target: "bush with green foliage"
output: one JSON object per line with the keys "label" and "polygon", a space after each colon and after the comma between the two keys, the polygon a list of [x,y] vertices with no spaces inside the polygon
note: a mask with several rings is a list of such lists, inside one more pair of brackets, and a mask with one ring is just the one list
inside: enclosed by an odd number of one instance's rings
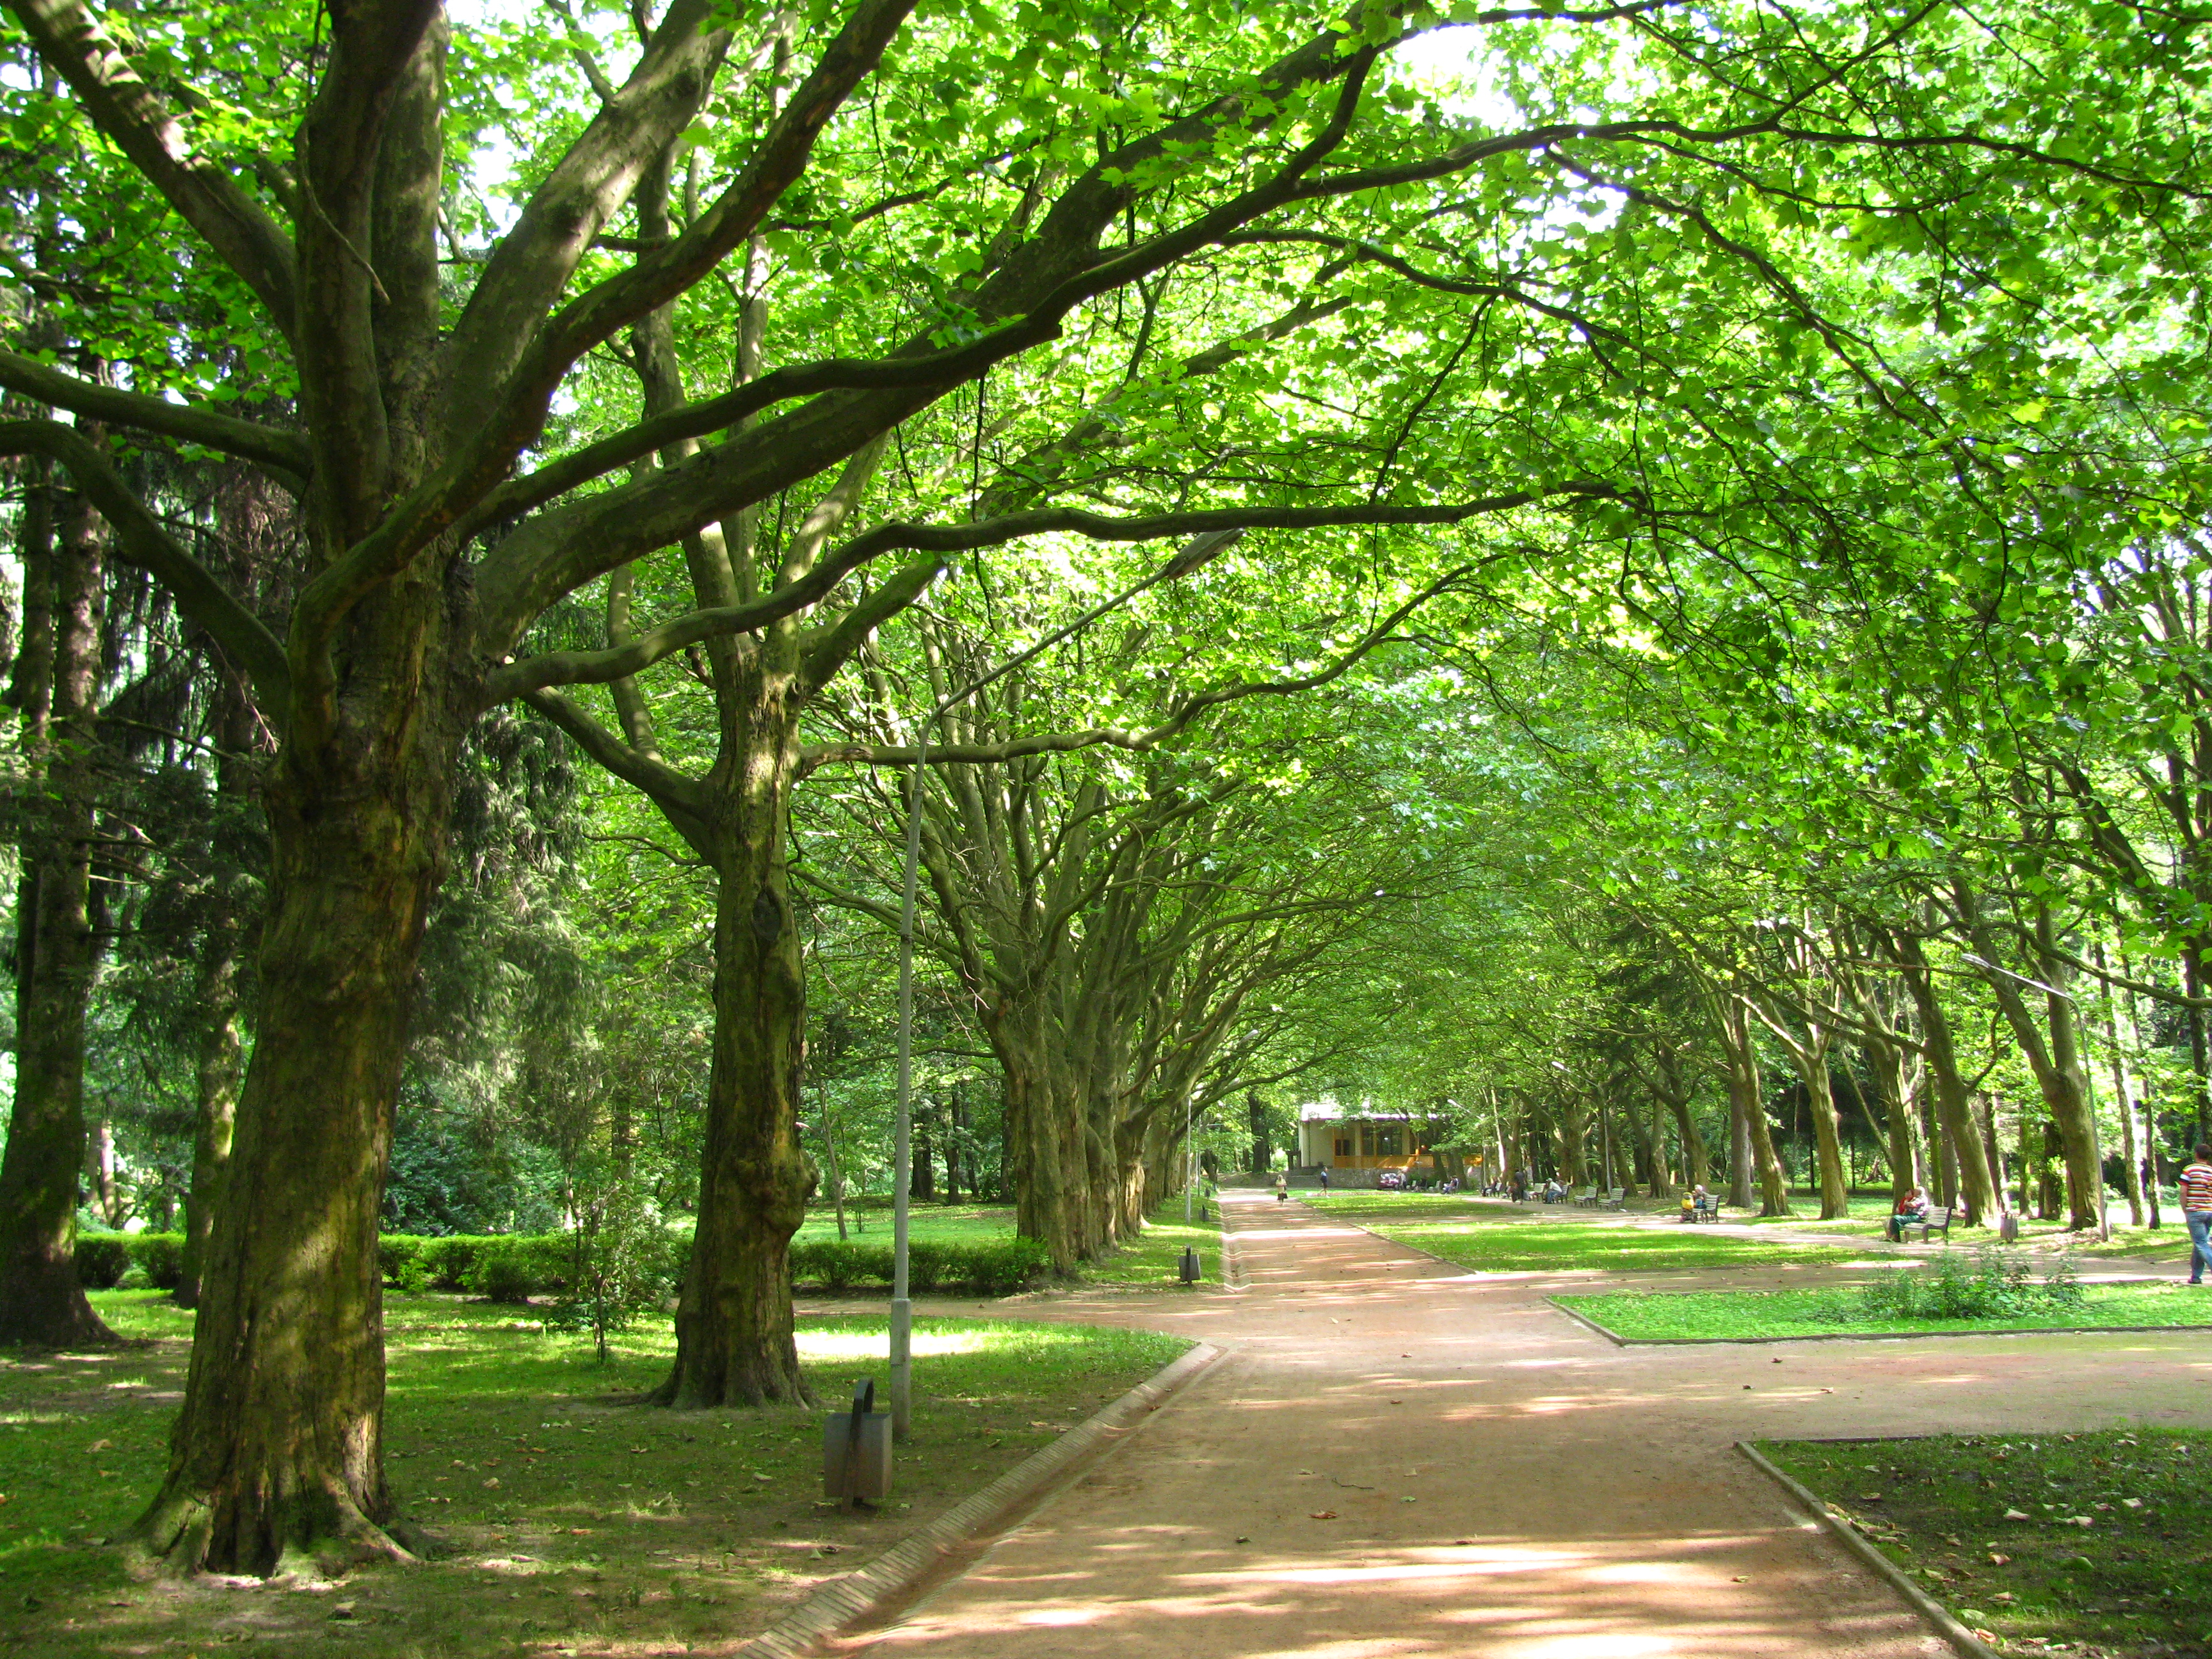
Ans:
{"label": "bush with green foliage", "polygon": [[569,1285],[546,1318],[547,1328],[589,1331],[600,1364],[609,1361],[609,1335],[633,1325],[639,1317],[658,1310],[672,1294],[683,1255],[640,1184],[617,1175],[599,1186],[585,1188],[579,1195],[580,1225],[573,1235]]}
{"label": "bush with green foliage", "polygon": [[75,1261],[80,1284],[88,1290],[115,1289],[132,1264],[129,1255],[127,1236],[119,1234],[92,1234],[81,1232],[75,1243]]}
{"label": "bush with green foliage", "polygon": [[1971,1252],[1948,1250],[1938,1257],[1933,1272],[1926,1274],[1903,1271],[1885,1274],[1859,1289],[1859,1303],[1869,1316],[1884,1319],[1993,1320],[2018,1316],[2054,1305],[2070,1306],[2081,1301],[2081,1289],[2069,1258],[2062,1255],[2042,1282],[2035,1281],[2027,1256],[2015,1247],[1991,1243]]}
{"label": "bush with green foliage", "polygon": [[182,1283],[184,1236],[174,1233],[131,1233],[80,1232],[76,1243],[75,1259],[80,1282],[86,1289],[147,1288],[173,1291]]}
{"label": "bush with green foliage", "polygon": [[[1049,1249],[1039,1241],[1013,1238],[981,1243],[911,1241],[908,1252],[909,1288],[914,1291],[962,1290],[986,1295],[1007,1295],[1030,1286],[1050,1270]],[[865,1283],[889,1285],[894,1274],[893,1251],[890,1244],[822,1239],[794,1243],[789,1255],[793,1282],[836,1293]]]}
{"label": "bush with green foliage", "polygon": [[558,1293],[570,1289],[574,1265],[574,1242],[571,1235],[519,1235],[477,1240],[473,1257],[461,1280],[464,1290],[494,1302],[525,1304],[532,1296]]}

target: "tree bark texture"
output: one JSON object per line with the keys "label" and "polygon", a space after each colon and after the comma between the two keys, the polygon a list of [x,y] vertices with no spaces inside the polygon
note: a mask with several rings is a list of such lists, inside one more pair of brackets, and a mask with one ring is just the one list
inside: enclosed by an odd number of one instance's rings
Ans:
{"label": "tree bark texture", "polygon": [[182,1306],[197,1306],[201,1271],[230,1163],[238,1100],[245,1071],[241,970],[245,965],[247,921],[244,881],[226,847],[233,821],[246,807],[251,764],[245,757],[253,743],[253,715],[240,687],[226,674],[217,688],[216,827],[210,850],[214,868],[195,974],[195,1004],[201,1024],[196,1063],[194,1155],[187,1198],[182,1276],[174,1297]]}
{"label": "tree bark texture", "polygon": [[115,1340],[84,1297],[75,1265],[76,1218],[86,1152],[83,1091],[86,1019],[96,963],[88,898],[97,788],[97,708],[101,660],[103,527],[80,495],[66,495],[57,514],[46,489],[34,487],[24,513],[27,638],[14,684],[33,775],[25,801],[17,917],[17,1069],[4,1158],[0,1159],[0,1341],[65,1347]]}
{"label": "tree bark texture", "polygon": [[403,1553],[383,1468],[381,1435],[385,1376],[378,1230],[399,1077],[428,905],[442,870],[462,718],[447,688],[420,677],[448,606],[434,578],[404,580],[364,609],[356,636],[359,672],[384,679],[386,695],[364,703],[379,718],[343,726],[318,755],[288,749],[270,774],[270,882],[257,972],[260,1000],[256,1042],[239,1105],[230,1165],[205,1246],[192,1361],[165,1486],[134,1531],[142,1547],[179,1566],[268,1574],[289,1557]]}
{"label": "tree bark texture", "polygon": [[672,1374],[653,1397],[661,1405],[699,1408],[812,1400],[798,1362],[787,1257],[815,1181],[799,1136],[799,1099],[805,1023],[804,969],[787,889],[786,823],[797,758],[796,731],[803,697],[794,629],[774,629],[750,665],[734,669],[721,692],[723,742],[705,794],[706,835],[717,876],[714,1042],[698,1221],[676,1317],[678,1352]]}

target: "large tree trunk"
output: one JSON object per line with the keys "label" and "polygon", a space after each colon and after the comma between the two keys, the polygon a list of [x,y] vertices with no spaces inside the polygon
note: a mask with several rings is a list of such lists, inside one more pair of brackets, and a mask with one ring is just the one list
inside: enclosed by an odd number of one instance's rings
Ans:
{"label": "large tree trunk", "polygon": [[372,726],[343,728],[313,755],[289,747],[269,776],[271,878],[258,967],[258,1017],[225,1188],[206,1246],[191,1364],[165,1486],[133,1532],[136,1542],[179,1568],[267,1574],[294,1556],[404,1553],[383,1469],[381,1435],[385,1371],[377,1231],[397,1092],[428,908],[441,872],[461,720],[435,688],[404,681],[430,652],[447,604],[434,576],[411,576],[377,602],[358,639],[356,671],[383,683]]}
{"label": "large tree trunk", "polygon": [[1580,1187],[1586,1182],[1585,1129],[1579,1102],[1564,1097],[1558,1100],[1555,1116],[1562,1177],[1567,1186]]}
{"label": "large tree trunk", "polygon": [[196,1008],[201,1024],[195,1080],[196,1109],[193,1162],[186,1204],[183,1273],[174,1297],[182,1306],[197,1306],[200,1275],[229,1165],[238,1098],[245,1069],[240,975],[245,953],[246,905],[240,878],[227,854],[230,818],[244,808],[249,763],[243,757],[253,738],[252,713],[241,690],[225,678],[216,690],[223,709],[215,726],[218,750],[216,814],[211,854],[214,869],[194,985]]}
{"label": "large tree trunk", "polygon": [[1693,1091],[1685,1084],[1679,1055],[1671,1044],[1661,1044],[1656,1051],[1666,1104],[1675,1122],[1687,1184],[1705,1187],[1711,1179],[1708,1148],[1690,1110]]}
{"label": "large tree trunk", "polygon": [[[1786,1179],[1773,1139],[1764,1104],[1758,1057],[1749,1012],[1740,998],[1730,997],[1724,1005],[1720,1024],[1734,1109],[1739,1114],[1749,1143],[1750,1161],[1758,1178],[1762,1217],[1791,1216]],[[1749,1202],[1747,1189],[1743,1203]]]}
{"label": "large tree trunk", "polygon": [[57,538],[48,491],[34,486],[24,507],[22,544],[27,582],[26,637],[14,685],[34,781],[26,800],[17,916],[16,1076],[4,1159],[0,1159],[0,1341],[67,1346],[115,1340],[85,1299],[75,1266],[76,1217],[86,1141],[83,1112],[84,1030],[96,958],[88,908],[96,785],[96,710],[101,652],[102,527],[80,496],[65,496]]}
{"label": "large tree trunk", "polygon": [[708,833],[717,872],[714,1046],[698,1219],[676,1318],[678,1352],[671,1376],[653,1397],[659,1404],[692,1409],[812,1400],[798,1364],[787,1261],[790,1240],[802,1224],[815,1177],[799,1141],[798,1098],[804,1027],[804,969],[787,889],[785,831],[790,781],[796,770],[798,694],[795,650],[780,632],[763,643],[759,666],[747,672],[724,707],[738,718],[725,732],[721,759],[709,781]]}
{"label": "large tree trunk", "polygon": [[[2057,1135],[2065,1167],[2069,1224],[2075,1231],[2099,1226],[2101,1217],[2102,1184],[2072,1001],[2064,993],[2069,969],[2052,950],[2053,925],[2047,906],[2039,906],[2035,920],[2039,951],[2034,962],[2053,992],[2044,996],[2044,1018],[2039,1023],[2022,994],[2019,979],[1992,965],[1983,972],[2035,1077]],[[1960,912],[1984,959],[1993,964],[2002,961],[1993,933],[1982,920],[1976,896],[1963,881],[1954,884]]]}
{"label": "large tree trunk", "polygon": [[1903,977],[1918,1014],[1924,1056],[1937,1115],[1954,1146],[1958,1161],[1958,1177],[1969,1224],[1983,1224],[1997,1206],[1996,1181],[1984,1139],[1976,1122],[1967,1088],[1959,1069],[1951,1027],[1918,939],[1899,934],[1895,952],[1904,969]]}
{"label": "large tree trunk", "polygon": [[1834,1103],[1829,1063],[1824,1038],[1819,1046],[1808,1051],[1799,1066],[1815,1133],[1821,1206],[1820,1219],[1845,1218],[1849,1212],[1849,1185],[1842,1155],[1838,1115]]}
{"label": "large tree trunk", "polygon": [[1008,1181],[1014,1192],[1018,1236],[1039,1240],[1051,1251],[1054,1270],[1065,1273],[1092,1255],[1086,1216],[1090,1172],[1085,1117],[1048,1054],[1043,1012],[1031,1001],[988,1022],[1004,1073],[1006,1103],[1005,1144]]}

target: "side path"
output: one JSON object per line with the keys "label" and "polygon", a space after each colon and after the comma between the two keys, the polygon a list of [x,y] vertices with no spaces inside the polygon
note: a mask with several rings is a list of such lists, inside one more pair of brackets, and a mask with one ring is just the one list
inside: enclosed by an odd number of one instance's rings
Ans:
{"label": "side path", "polygon": [[2212,1338],[2043,1338],[1689,1350],[1617,1349],[1546,1305],[1542,1275],[1471,1276],[1292,1204],[1224,1194],[1248,1287],[1242,1294],[1068,1299],[1023,1315],[1170,1328],[1228,1348],[1230,1356],[1154,1417],[1145,1430],[892,1626],[839,1644],[876,1659],[1081,1659],[1154,1652],[1186,1659],[1369,1659],[1385,1655],[1636,1659],[1646,1655],[1924,1656],[1948,1650],[1730,1449],[1734,1439],[2003,1427],[2045,1431],[2134,1420],[2212,1423]]}

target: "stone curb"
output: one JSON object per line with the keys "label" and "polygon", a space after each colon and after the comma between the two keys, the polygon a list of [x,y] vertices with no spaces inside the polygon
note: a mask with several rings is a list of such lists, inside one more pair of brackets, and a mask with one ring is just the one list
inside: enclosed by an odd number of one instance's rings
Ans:
{"label": "stone curb", "polygon": [[1994,1329],[1912,1332],[1817,1333],[1794,1335],[1734,1338],[1628,1338],[1620,1336],[1593,1318],[1548,1296],[1543,1299],[1560,1313],[1620,1347],[1672,1346],[1770,1346],[1774,1344],[1849,1341],[1916,1341],[1960,1338],[1985,1338],[2093,1334],[2202,1334],[2212,1329],[2212,1322],[2201,1325],[2124,1326],[2121,1325],[2014,1327]]}
{"label": "stone curb", "polygon": [[910,1596],[943,1566],[949,1557],[983,1539],[1004,1531],[1086,1464],[1109,1450],[1170,1397],[1224,1356],[1224,1350],[1200,1342],[1158,1372],[865,1566],[817,1589],[782,1619],[734,1650],[738,1659],[800,1659],[840,1632],[872,1621],[885,1608]]}
{"label": "stone curb", "polygon": [[2001,1659],[1999,1655],[1920,1588],[1850,1522],[1834,1512],[1807,1488],[1774,1465],[1747,1441],[1736,1441],[1737,1450],[1809,1511],[1852,1554],[1900,1595],[1963,1659]]}

